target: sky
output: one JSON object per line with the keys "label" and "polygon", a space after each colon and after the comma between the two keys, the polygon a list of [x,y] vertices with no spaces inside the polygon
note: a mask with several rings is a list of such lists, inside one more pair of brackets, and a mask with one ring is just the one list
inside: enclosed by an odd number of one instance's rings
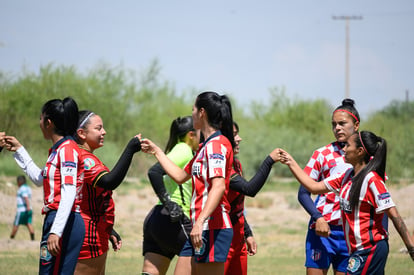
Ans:
{"label": "sky", "polygon": [[25,68],[36,73],[40,67],[49,64],[74,66],[82,72],[86,72],[102,62],[114,67],[122,66],[138,73],[145,71],[155,59],[159,62],[162,79],[170,82],[179,93],[193,89],[210,90],[236,98],[238,105],[247,106],[254,100],[265,104],[270,98],[269,88],[284,89],[287,96],[304,100],[326,99],[333,107],[338,106],[346,95],[345,84],[346,20],[334,20],[332,16],[361,16],[362,20],[349,20],[349,97],[355,100],[357,109],[365,116],[384,107],[394,100],[412,100],[414,92],[414,1],[410,0],[301,0],[265,0],[245,1],[227,0],[191,1],[187,0],[153,1],[128,0],[110,1],[85,0],[62,1],[2,0],[0,4],[0,70],[16,76]]}

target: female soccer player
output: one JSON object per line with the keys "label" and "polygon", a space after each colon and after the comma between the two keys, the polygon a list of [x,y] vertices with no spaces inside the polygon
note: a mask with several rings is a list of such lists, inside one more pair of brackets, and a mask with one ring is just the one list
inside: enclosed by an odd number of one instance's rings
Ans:
{"label": "female soccer player", "polygon": [[[144,262],[142,270],[142,274],[153,274],[151,275],[165,274],[173,257],[179,254],[183,246],[187,240],[192,228],[191,222],[189,218],[192,188],[190,179],[180,185],[175,182],[168,176],[164,176],[165,172],[159,163],[157,163],[149,169],[148,174],[152,186],[160,201],[150,212],[147,216],[144,222],[144,229],[143,250]],[[173,120],[170,127],[170,135],[164,152],[171,161],[182,169],[193,157],[198,148],[200,139],[200,131],[194,129],[192,116],[185,117],[179,117]]]}
{"label": "female soccer player", "polygon": [[186,166],[184,170],[173,163],[158,146],[145,138],[142,142],[143,152],[154,154],[167,174],[177,183],[183,183],[192,177],[192,199],[190,209],[190,216],[193,226],[189,239],[184,246],[177,263],[175,274],[190,274],[190,269],[187,261],[180,263],[183,258],[193,257],[196,272],[200,274],[223,274],[225,261],[230,247],[233,235],[229,213],[230,208],[227,198],[230,176],[233,163],[233,152],[234,142],[231,104],[227,96],[218,94],[214,92],[203,92],[197,96],[192,113],[194,129],[200,129],[205,139],[194,157]]}
{"label": "female soccer player", "polygon": [[[313,201],[308,190],[307,191],[302,185],[299,189],[298,197],[299,201],[311,217],[306,238],[306,265],[308,275],[318,275],[327,274],[330,264],[332,266],[336,275],[345,274],[349,256],[345,241],[345,237],[341,225],[339,199],[337,195],[333,192],[319,194],[315,201]],[[330,176],[350,168],[349,164],[345,163],[343,147],[348,138],[359,130],[360,117],[352,99],[344,99],[341,105],[336,108],[332,115],[332,130],[336,140],[329,144],[314,151],[309,161],[304,170],[310,177],[317,181],[322,180]]]}
{"label": "female soccer player", "polygon": [[83,181],[81,177],[83,170],[79,157],[81,153],[76,143],[72,138],[76,131],[78,118],[78,108],[76,102],[71,98],[55,99],[46,102],[42,108],[40,118],[40,127],[44,138],[53,141],[45,167],[41,169],[35,164],[25,149],[15,137],[6,136],[7,150],[15,152],[14,157],[17,163],[35,184],[39,186],[43,184],[44,198],[44,204],[42,212],[45,216],[40,247],[40,255],[39,274],[73,274],[75,268],[85,232],[83,220],[80,214],[80,193]]}
{"label": "female soccer player", "polygon": [[385,212],[392,221],[408,250],[410,256],[414,261],[414,243],[384,183],[385,178],[386,156],[387,147],[384,139],[370,132],[364,131],[354,134],[349,138],[344,148],[345,156],[345,161],[353,166],[344,172],[334,174],[320,182],[315,181],[305,173],[288,153],[281,149],[281,162],[288,165],[293,174],[303,186],[313,193],[321,194],[330,191],[335,192],[340,199],[342,226],[346,237],[346,241],[350,256],[347,268],[347,274],[384,274],[384,271],[389,249],[388,244],[388,233],[382,222]]}
{"label": "female soccer player", "polygon": [[121,184],[127,172],[132,160],[134,154],[140,150],[140,134],[132,138],[127,145],[114,168],[110,171],[93,152],[104,145],[104,138],[106,134],[102,120],[100,116],[90,111],[84,110],[79,113],[79,119],[78,128],[76,132],[76,139],[81,150],[80,159],[84,165],[84,184],[82,190],[81,213],[84,221],[85,235],[76,268],[75,274],[94,274],[99,275],[105,273],[105,267],[110,235],[113,230],[115,211],[115,207],[111,192]]}

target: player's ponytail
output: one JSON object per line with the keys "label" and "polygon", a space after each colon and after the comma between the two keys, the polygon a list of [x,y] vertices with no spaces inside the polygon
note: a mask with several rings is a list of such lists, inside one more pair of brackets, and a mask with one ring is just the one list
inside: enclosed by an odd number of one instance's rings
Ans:
{"label": "player's ponytail", "polygon": [[188,116],[184,117],[179,117],[174,120],[171,124],[170,129],[170,135],[165,149],[165,153],[166,153],[170,152],[175,145],[179,142],[183,141],[183,140],[189,131],[193,131],[194,129],[193,124],[193,120],[191,116]]}
{"label": "player's ponytail", "polygon": [[354,139],[357,148],[363,148],[364,151],[363,162],[367,164],[358,174],[353,177],[352,184],[350,191],[350,203],[351,209],[355,208],[359,202],[359,198],[362,185],[366,175],[372,171],[375,171],[385,182],[385,174],[387,151],[387,145],[386,140],[381,137],[377,136],[373,133],[368,131],[362,131],[357,133],[350,137]]}
{"label": "player's ponytail", "polygon": [[204,108],[206,112],[208,122],[210,126],[217,130],[221,130],[222,134],[227,137],[231,144],[234,149],[234,145],[235,146],[233,134],[233,124],[232,111],[231,104],[229,98],[225,95],[220,95],[215,92],[209,91],[202,93],[198,95],[196,100],[195,105],[198,109]]}
{"label": "player's ponytail", "polygon": [[63,100],[57,99],[53,99],[46,102],[43,106],[41,110],[44,120],[44,124],[48,118],[55,125],[54,132],[59,135],[64,136],[68,135],[73,136],[75,133],[77,128],[78,118],[78,107],[76,102],[72,98],[68,97]]}

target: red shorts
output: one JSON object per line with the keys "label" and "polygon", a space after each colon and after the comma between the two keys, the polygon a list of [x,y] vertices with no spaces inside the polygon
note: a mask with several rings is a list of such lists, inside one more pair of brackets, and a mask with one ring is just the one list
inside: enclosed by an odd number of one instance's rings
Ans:
{"label": "red shorts", "polygon": [[225,270],[224,274],[227,275],[247,275],[247,250],[244,235],[244,216],[242,215],[239,219],[233,226],[233,237],[230,249],[225,264]]}
{"label": "red shorts", "polygon": [[109,247],[109,239],[113,226],[114,225],[101,220],[97,222],[87,217],[83,216],[84,221],[85,225],[85,236],[80,253],[79,254],[79,259],[86,259],[98,257],[108,251]]}

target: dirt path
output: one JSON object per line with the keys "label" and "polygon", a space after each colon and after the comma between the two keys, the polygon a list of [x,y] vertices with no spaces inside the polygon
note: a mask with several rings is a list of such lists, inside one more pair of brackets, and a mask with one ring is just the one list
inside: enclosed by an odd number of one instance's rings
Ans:
{"label": "dirt path", "polygon": [[[290,228],[302,228],[307,223],[308,217],[302,208],[297,206],[296,195],[294,192],[261,192],[253,199],[247,199],[246,206],[247,215],[249,223],[255,228],[274,224],[280,227]],[[149,187],[141,190],[134,190],[127,192],[115,192],[114,197],[116,204],[116,227],[122,231],[124,239],[132,238],[134,241],[128,244],[136,248],[141,246],[140,242],[142,235],[142,225],[146,215],[152,207],[158,201],[152,189]],[[15,196],[16,188],[13,179],[0,178],[0,220],[3,225],[8,224],[8,230],[11,230],[11,224],[14,218],[15,210]],[[402,187],[396,188],[391,186],[390,191],[399,211],[410,230],[414,230],[414,209],[412,199],[414,192],[414,184],[410,184]],[[38,241],[33,242],[28,240],[28,234],[26,228],[21,227],[17,235],[16,240],[9,240],[9,232],[4,232],[0,239],[0,251],[34,249],[38,248]],[[42,206],[42,189],[31,185],[33,194],[34,221],[36,230],[36,239],[40,239],[40,231],[43,218],[40,214],[40,210]],[[390,225],[390,232],[395,235],[394,227]]]}

